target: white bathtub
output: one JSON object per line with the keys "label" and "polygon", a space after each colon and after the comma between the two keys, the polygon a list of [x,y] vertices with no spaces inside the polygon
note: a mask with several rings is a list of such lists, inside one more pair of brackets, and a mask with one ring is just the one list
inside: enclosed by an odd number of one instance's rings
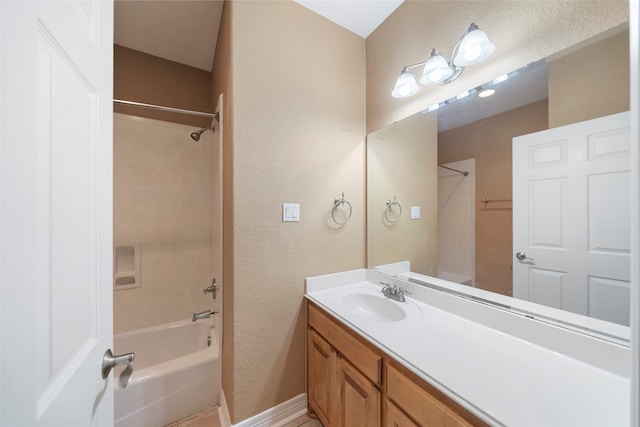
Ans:
{"label": "white bathtub", "polygon": [[118,378],[122,368],[114,372],[115,427],[161,427],[193,414],[218,405],[220,384],[219,373],[219,348],[215,330],[211,319],[205,319],[194,322],[189,319],[183,321],[160,325],[114,335],[114,345],[115,355],[134,351],[135,355],[133,374],[126,388],[120,388]]}

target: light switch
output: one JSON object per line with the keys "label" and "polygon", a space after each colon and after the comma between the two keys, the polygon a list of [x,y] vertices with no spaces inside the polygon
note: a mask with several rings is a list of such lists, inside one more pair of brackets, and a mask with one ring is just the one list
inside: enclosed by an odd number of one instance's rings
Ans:
{"label": "light switch", "polygon": [[411,209],[411,219],[421,219],[420,208],[419,206],[412,206]]}
{"label": "light switch", "polygon": [[298,204],[287,203],[283,203],[283,222],[296,222],[300,221],[300,205]]}

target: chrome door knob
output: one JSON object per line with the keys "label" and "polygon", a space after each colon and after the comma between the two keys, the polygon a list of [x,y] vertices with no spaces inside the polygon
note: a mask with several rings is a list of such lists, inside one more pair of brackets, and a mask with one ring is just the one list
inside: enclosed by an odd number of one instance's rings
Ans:
{"label": "chrome door knob", "polygon": [[106,349],[108,350],[104,353],[102,365],[102,378],[106,379],[111,371],[112,368],[122,365],[126,365],[125,371],[128,371],[126,381],[122,386],[123,388],[126,387],[132,371],[135,357],[135,353],[128,353],[116,356],[112,353],[111,349]]}
{"label": "chrome door knob", "polygon": [[516,255],[515,255],[518,260],[522,261],[526,259],[527,257],[525,253],[523,252],[517,252]]}

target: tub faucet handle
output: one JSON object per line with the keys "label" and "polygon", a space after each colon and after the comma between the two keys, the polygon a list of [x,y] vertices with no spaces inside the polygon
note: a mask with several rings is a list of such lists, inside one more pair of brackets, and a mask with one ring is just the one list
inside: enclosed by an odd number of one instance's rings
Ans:
{"label": "tub faucet handle", "polygon": [[217,289],[216,279],[214,277],[211,284],[211,285],[203,290],[203,292],[206,296],[207,293],[212,293],[212,296],[214,300],[216,299]]}

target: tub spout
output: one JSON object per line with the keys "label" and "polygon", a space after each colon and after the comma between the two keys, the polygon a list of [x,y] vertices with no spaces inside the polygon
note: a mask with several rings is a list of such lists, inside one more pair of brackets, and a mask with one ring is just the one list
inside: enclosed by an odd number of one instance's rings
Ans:
{"label": "tub spout", "polygon": [[193,313],[192,320],[194,322],[200,319],[209,318],[213,315],[217,313],[217,311],[214,311],[209,310],[200,312],[197,313]]}

